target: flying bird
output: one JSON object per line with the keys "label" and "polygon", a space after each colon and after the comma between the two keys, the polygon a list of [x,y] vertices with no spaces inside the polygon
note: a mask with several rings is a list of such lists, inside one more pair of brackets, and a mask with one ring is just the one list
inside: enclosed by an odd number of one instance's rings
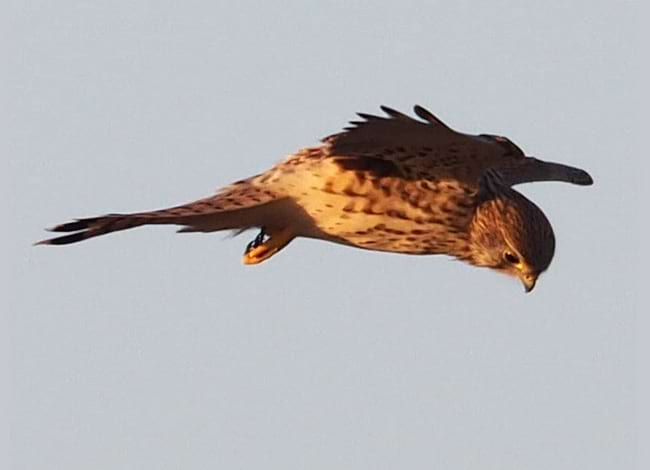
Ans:
{"label": "flying bird", "polygon": [[490,134],[470,135],[453,130],[420,105],[413,108],[417,119],[382,105],[383,117],[361,113],[343,131],[326,137],[317,145],[301,149],[265,172],[228,185],[212,196],[174,207],[152,211],[85,218],[55,226],[49,230],[68,234],[36,243],[43,245],[66,245],[109,233],[151,224],[172,224],[182,226],[178,232],[212,232],[230,230],[239,233],[251,228],[259,228],[259,234],[247,245],[243,258],[244,264],[258,264],[270,258],[297,237],[314,238],[370,250],[411,254],[446,254],[479,267],[486,267],[520,278],[527,292],[532,291],[539,275],[548,268],[554,255],[555,239],[552,227],[542,210],[511,186],[538,181],[558,181],[589,186],[594,182],[588,173],[580,169],[527,156],[509,138]]}

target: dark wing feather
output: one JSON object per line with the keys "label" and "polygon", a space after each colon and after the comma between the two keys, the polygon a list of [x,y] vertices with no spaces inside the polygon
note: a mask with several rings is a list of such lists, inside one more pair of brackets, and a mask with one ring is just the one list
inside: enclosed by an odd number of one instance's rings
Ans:
{"label": "dark wing feather", "polygon": [[360,120],[353,121],[341,132],[325,138],[323,150],[338,162],[341,168],[360,171],[378,177],[392,176],[406,179],[457,180],[469,188],[478,189],[479,179],[483,171],[493,165],[503,153],[501,147],[485,138],[456,132],[427,110],[419,106],[414,107],[415,114],[422,120],[413,118],[386,106],[381,106],[384,116],[359,113]]}
{"label": "dark wing feather", "polygon": [[341,132],[325,137],[322,141],[328,145],[331,154],[341,155],[367,153],[383,148],[406,146],[424,146],[428,148],[443,148],[455,141],[466,140],[469,136],[456,132],[444,124],[430,112],[419,106],[414,107],[416,113],[423,121],[412,118],[400,112],[385,106],[380,107],[387,116],[379,116],[363,113],[357,113],[362,120],[351,121],[350,125]]}
{"label": "dark wing feather", "polygon": [[449,130],[452,131],[452,130],[438,118],[429,111],[419,105],[415,105],[414,110],[415,114],[422,119],[430,123],[431,125],[440,126]]}
{"label": "dark wing feather", "polygon": [[364,156],[347,157],[343,156],[341,157],[334,157],[333,159],[339,166],[341,168],[345,170],[369,173],[378,178],[385,177],[405,177],[399,166],[394,162],[386,159]]}
{"label": "dark wing feather", "polygon": [[526,156],[521,150],[507,138],[488,135],[473,135],[461,133],[452,129],[429,111],[416,104],[413,111],[421,120],[415,119],[386,106],[380,106],[385,116],[357,113],[361,120],[352,121],[343,131],[324,138],[324,150],[330,156],[337,159],[344,169],[355,169],[380,177],[391,175],[408,179],[446,179],[457,180],[471,187],[479,188],[481,178],[486,170],[493,168],[499,171],[508,186],[537,181],[560,181],[581,185],[590,185],[593,181],[584,170],[557,163],[547,162]]}
{"label": "dark wing feather", "polygon": [[389,116],[394,119],[408,120],[412,120],[413,119],[404,114],[391,108],[381,104],[380,109]]}

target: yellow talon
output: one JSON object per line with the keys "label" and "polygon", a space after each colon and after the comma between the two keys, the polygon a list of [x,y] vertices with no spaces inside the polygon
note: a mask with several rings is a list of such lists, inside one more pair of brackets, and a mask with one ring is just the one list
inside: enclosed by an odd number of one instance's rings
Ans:
{"label": "yellow talon", "polygon": [[257,264],[263,261],[273,255],[277,250],[271,250],[265,245],[261,245],[254,248],[244,254],[243,259],[243,263],[248,265]]}
{"label": "yellow talon", "polygon": [[294,237],[288,228],[285,228],[278,232],[274,233],[272,232],[266,234],[270,237],[266,242],[254,247],[246,252],[243,257],[243,263],[247,265],[259,264],[272,256],[287,245]]}

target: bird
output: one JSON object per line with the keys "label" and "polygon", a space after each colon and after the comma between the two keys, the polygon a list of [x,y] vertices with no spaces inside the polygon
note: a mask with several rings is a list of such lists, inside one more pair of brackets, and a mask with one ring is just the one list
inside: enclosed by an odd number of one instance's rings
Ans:
{"label": "bird", "polygon": [[48,229],[65,235],[39,241],[36,245],[67,245],[110,233],[150,224],[179,224],[181,233],[229,231],[239,234],[253,228],[260,231],[245,248],[242,262],[251,266],[266,261],[298,237],[318,239],[368,250],[416,255],[446,255],[478,267],[484,267],[513,276],[521,281],[526,292],[532,291],[540,274],[547,270],[554,256],[555,237],[551,224],[541,208],[512,187],[523,183],[556,181],[586,186],[594,184],[592,177],[581,169],[528,156],[507,137],[493,134],[467,134],[454,130],[425,108],[415,105],[413,117],[386,106],[380,106],[383,116],[361,113],[341,131],[323,138],[318,144],[300,149],[263,173],[228,184],[211,196],[181,205],[158,210],[77,219]]}

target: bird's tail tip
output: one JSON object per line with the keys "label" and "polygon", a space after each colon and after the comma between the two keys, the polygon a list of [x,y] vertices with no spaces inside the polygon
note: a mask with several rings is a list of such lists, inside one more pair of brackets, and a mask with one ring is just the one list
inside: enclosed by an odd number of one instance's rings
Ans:
{"label": "bird's tail tip", "polygon": [[89,231],[79,231],[79,232],[66,235],[58,237],[51,238],[38,241],[32,244],[32,246],[57,245],[64,245],[79,242],[92,237],[96,235]]}
{"label": "bird's tail tip", "polygon": [[50,245],[65,245],[78,242],[101,235],[139,225],[142,222],[135,218],[114,214],[110,214],[105,216],[78,219],[51,227],[45,229],[54,233],[66,233],[64,235],[38,241],[33,244],[33,246]]}

